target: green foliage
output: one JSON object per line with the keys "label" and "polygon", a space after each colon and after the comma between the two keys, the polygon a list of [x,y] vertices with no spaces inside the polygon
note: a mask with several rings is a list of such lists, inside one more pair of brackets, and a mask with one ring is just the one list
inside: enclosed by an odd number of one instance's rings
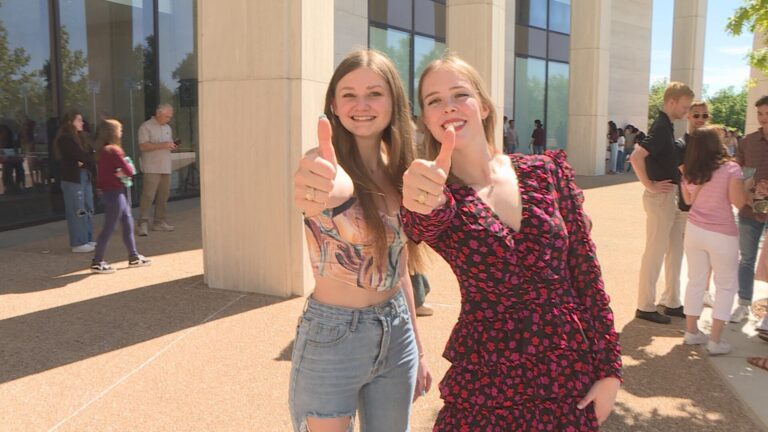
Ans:
{"label": "green foliage", "polygon": [[648,115],[648,127],[650,127],[663,109],[663,98],[668,82],[666,78],[655,81],[656,82],[652,83],[649,92]]}
{"label": "green foliage", "polygon": [[730,129],[735,129],[743,132],[745,128],[745,124],[747,105],[747,89],[745,85],[737,91],[734,86],[721,89],[708,99],[710,113],[712,116],[711,123],[720,124]]}
{"label": "green foliage", "polygon": [[[762,33],[764,44],[768,47],[768,0],[744,0],[743,5],[737,8],[734,13],[729,19],[726,29],[727,32],[735,36],[739,35],[746,29],[753,33]],[[750,65],[768,74],[768,48],[756,49],[748,55],[748,60]]]}

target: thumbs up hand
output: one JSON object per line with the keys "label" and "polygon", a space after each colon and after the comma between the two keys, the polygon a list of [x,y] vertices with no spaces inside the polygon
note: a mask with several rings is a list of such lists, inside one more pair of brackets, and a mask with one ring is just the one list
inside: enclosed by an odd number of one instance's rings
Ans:
{"label": "thumbs up hand", "polygon": [[455,131],[452,126],[447,129],[442,143],[440,152],[434,161],[419,159],[414,160],[404,174],[403,179],[403,206],[411,211],[423,214],[429,214],[436,208],[442,206],[446,200],[443,189],[450,171],[452,154],[455,146]]}
{"label": "thumbs up hand", "polygon": [[331,208],[346,201],[353,193],[352,182],[348,175],[338,164],[332,142],[332,128],[327,118],[323,114],[318,121],[318,128],[317,133],[319,146],[307,152],[304,157],[300,160],[298,168],[294,175],[294,202],[308,217],[318,214],[326,208]]}

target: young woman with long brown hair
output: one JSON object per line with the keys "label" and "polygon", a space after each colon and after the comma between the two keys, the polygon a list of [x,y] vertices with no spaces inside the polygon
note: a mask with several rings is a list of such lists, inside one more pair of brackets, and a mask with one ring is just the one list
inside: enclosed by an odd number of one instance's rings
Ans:
{"label": "young woman with long brown hair", "polygon": [[413,294],[407,268],[408,244],[399,214],[403,173],[413,158],[410,113],[401,81],[392,62],[380,53],[370,50],[352,52],[339,64],[330,81],[325,98],[325,117],[319,121],[319,148],[311,151],[301,160],[295,176],[294,202],[303,212],[310,257],[316,283],[299,323],[293,354],[290,387],[290,409],[295,431],[330,432],[352,431],[355,412],[359,413],[361,432],[407,432],[411,402],[428,390],[431,382],[416,328]]}

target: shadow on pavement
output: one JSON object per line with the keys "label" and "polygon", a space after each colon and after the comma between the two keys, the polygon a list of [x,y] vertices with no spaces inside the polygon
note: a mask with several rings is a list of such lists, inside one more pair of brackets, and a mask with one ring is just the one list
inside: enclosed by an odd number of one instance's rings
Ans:
{"label": "shadow on pavement", "polygon": [[144,342],[216,320],[289,300],[270,296],[194,288],[202,285],[202,275],[191,277],[117,293],[3,320],[0,324],[0,384]]}

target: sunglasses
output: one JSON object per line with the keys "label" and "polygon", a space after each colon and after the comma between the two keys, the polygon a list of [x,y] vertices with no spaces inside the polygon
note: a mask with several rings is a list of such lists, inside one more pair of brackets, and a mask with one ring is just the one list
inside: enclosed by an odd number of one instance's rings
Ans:
{"label": "sunglasses", "polygon": [[703,114],[692,114],[692,117],[695,119],[704,118],[702,119],[707,119],[711,116],[709,114],[705,113]]}

